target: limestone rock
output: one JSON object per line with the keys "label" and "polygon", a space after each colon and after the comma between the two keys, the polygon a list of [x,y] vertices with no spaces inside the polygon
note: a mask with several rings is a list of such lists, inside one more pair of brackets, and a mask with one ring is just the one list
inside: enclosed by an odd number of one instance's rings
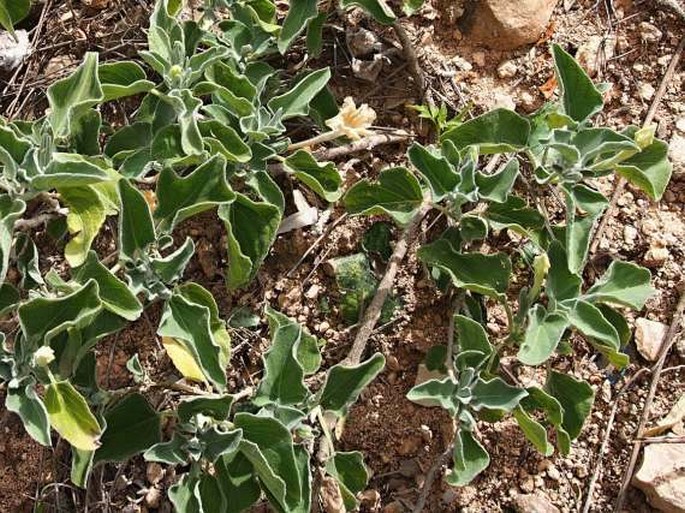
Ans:
{"label": "limestone rock", "polygon": [[523,495],[518,495],[514,500],[514,506],[517,512],[522,513],[560,513],[560,510],[554,505],[551,502],[542,492],[536,492],[538,493]]}
{"label": "limestone rock", "polygon": [[669,326],[662,323],[644,318],[638,318],[635,323],[635,341],[638,352],[648,361],[657,361],[659,352]]}
{"label": "limestone rock", "polygon": [[556,4],[558,0],[480,0],[475,6],[462,17],[462,29],[470,39],[487,47],[504,50],[513,49],[537,41],[546,28]]}
{"label": "limestone rock", "polygon": [[650,504],[656,508],[667,513],[685,513],[685,475],[682,471],[685,466],[685,443],[653,443],[645,446],[642,466],[633,478],[633,485],[639,488],[645,493]]}

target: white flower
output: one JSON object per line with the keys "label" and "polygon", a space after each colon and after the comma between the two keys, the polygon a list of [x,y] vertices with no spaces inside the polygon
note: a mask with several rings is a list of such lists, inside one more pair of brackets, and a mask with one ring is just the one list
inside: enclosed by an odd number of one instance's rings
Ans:
{"label": "white flower", "polygon": [[49,346],[41,346],[33,355],[33,362],[34,366],[39,367],[47,367],[55,359],[55,355],[53,349]]}
{"label": "white flower", "polygon": [[366,104],[361,104],[358,109],[352,97],[346,97],[338,115],[326,121],[326,125],[334,131],[353,140],[358,140],[372,133],[369,129],[377,117],[375,111]]}

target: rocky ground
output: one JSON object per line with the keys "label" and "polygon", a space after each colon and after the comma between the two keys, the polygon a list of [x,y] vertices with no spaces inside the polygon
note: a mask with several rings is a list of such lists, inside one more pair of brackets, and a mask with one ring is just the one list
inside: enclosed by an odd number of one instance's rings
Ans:
{"label": "rocky ground", "polygon": [[[637,343],[630,348],[632,364],[620,375],[607,371],[589,348],[573,359],[560,356],[553,364],[589,381],[598,392],[593,413],[569,457],[544,457],[535,452],[511,420],[480,427],[481,439],[493,457],[489,469],[471,485],[457,489],[443,484],[440,467],[425,510],[433,512],[551,512],[610,511],[617,500],[652,377],[649,371],[676,307],[685,272],[685,72],[681,62],[669,78],[654,119],[659,137],[670,141],[675,175],[661,203],[656,204],[629,186],[621,196],[591,260],[599,275],[612,258],[632,260],[651,268],[658,293],[632,319]],[[531,113],[555,92],[549,42],[559,42],[571,50],[594,78],[611,84],[603,121],[613,126],[641,125],[685,33],[685,21],[659,2],[631,0],[483,0],[478,4],[456,0],[432,0],[413,17],[403,20],[427,84],[429,97],[457,112],[472,104],[474,114],[499,105]],[[448,299],[437,294],[411,249],[393,290],[403,305],[392,321],[376,330],[369,345],[387,355],[388,367],[363,395],[346,422],[341,442],[345,449],[363,451],[373,476],[363,496],[362,510],[387,513],[411,512],[430,471],[451,438],[451,422],[440,410],[415,405],[405,399],[428,349],[447,340]],[[337,289],[325,263],[331,258],[355,252],[372,221],[348,218],[338,221],[343,212],[337,207],[320,230],[335,226],[302,263],[298,261],[322,233],[311,226],[281,236],[253,286],[233,296],[225,291],[220,271],[225,255],[221,224],[210,214],[184,224],[178,236],[192,232],[200,249],[187,273],[214,293],[225,318],[241,306],[257,310],[267,301],[306,324],[312,332],[328,340],[324,356],[329,365],[342,358],[354,338],[354,328],[344,323],[335,306]],[[38,503],[50,511],[171,511],[162,489],[174,480],[174,472],[147,467],[140,458],[121,466],[99,467],[87,495],[69,485],[68,451],[64,443],[47,452],[30,441],[16,418],[3,412],[0,422],[0,512],[29,511]],[[111,58],[133,56],[144,39],[141,29],[150,7],[146,0],[46,1],[43,17],[34,17],[33,52],[17,72],[3,76],[1,110],[4,115],[40,116],[45,106],[42,96],[46,84],[72,69],[86,50],[99,50]],[[350,95],[371,105],[379,114],[378,124],[426,137],[429,127],[410,106],[422,100],[392,29],[376,26],[356,10],[336,17],[326,31],[326,46],[320,63],[334,68],[333,86],[339,98]],[[647,444],[635,486],[629,488],[623,507],[624,511],[684,511],[685,430],[682,419],[662,432],[673,439]],[[101,379],[111,388],[130,384],[124,363],[136,352],[152,375],[168,373],[171,366],[154,334],[159,314],[152,310],[134,326],[98,348]],[[685,394],[685,342],[680,338],[666,361],[649,415],[651,425],[668,414]],[[248,384],[261,368],[260,356],[268,345],[264,325],[252,330],[236,328],[230,380],[236,389]],[[385,146],[338,163],[349,183],[404,160],[405,145]],[[488,328],[493,336],[505,328],[503,320],[493,311]],[[537,376],[521,368],[516,377],[524,383],[534,382]],[[125,120],[126,104],[106,115]],[[609,180],[602,184],[608,195],[616,184]],[[614,408],[616,413],[608,438],[607,429]]]}

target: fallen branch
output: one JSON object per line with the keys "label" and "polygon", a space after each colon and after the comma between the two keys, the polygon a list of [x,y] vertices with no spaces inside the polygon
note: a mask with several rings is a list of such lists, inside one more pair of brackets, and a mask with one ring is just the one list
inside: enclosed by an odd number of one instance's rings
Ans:
{"label": "fallen branch", "polygon": [[453,450],[453,443],[450,443],[443,453],[439,457],[432,466],[426,476],[419,499],[412,511],[412,513],[423,513],[428,496],[437,475],[437,473],[441,466],[447,462]]}
{"label": "fallen branch", "polygon": [[643,441],[639,439],[643,434],[648,420],[650,408],[655,396],[660,376],[666,359],[671,348],[674,344],[677,338],[685,308],[685,290],[682,292],[674,314],[668,331],[660,349],[659,358],[652,368],[652,376],[647,397],[645,401],[642,413],[636,434],[636,440],[633,444],[633,448],[629,462],[625,472],[614,509],[616,513],[621,511],[627,490],[630,484]]}
{"label": "fallen branch", "polygon": [[424,97],[426,90],[426,82],[419,64],[417,56],[410,39],[407,33],[398,20],[393,24],[393,28],[398,38],[403,49],[404,56],[410,71],[419,89],[421,96]]}
{"label": "fallen branch", "polygon": [[371,302],[365,312],[361,326],[355,338],[351,350],[343,362],[347,365],[355,365],[359,363],[364,352],[369,338],[373,332],[376,324],[380,317],[382,308],[391,290],[400,264],[406,255],[410,244],[419,228],[424,217],[433,206],[425,202],[418,210],[406,228],[397,242],[383,277]]}
{"label": "fallen branch", "polygon": [[[676,50],[662,79],[653,101],[647,113],[642,126],[645,127],[651,124],[672,77],[676,69],[685,45],[685,35],[681,40]],[[596,231],[595,231],[590,248],[590,253],[594,253],[597,249],[601,238],[611,218],[619,200],[627,184],[627,180],[623,177],[621,177],[612,195],[609,206],[605,212]]]}
{"label": "fallen branch", "polygon": [[313,153],[317,159],[330,160],[340,157],[372,149],[379,145],[396,143],[406,141],[413,136],[405,132],[397,132],[392,134],[377,134],[371,135],[360,140],[346,145],[318,150]]}

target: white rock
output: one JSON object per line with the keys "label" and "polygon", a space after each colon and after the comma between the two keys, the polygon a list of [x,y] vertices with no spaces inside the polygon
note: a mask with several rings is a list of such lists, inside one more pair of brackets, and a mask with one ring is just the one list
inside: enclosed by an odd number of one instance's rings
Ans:
{"label": "white rock", "polygon": [[623,236],[624,240],[626,243],[630,243],[634,242],[638,235],[638,231],[637,230],[634,226],[630,225],[626,225],[625,227],[624,225],[624,232]]}
{"label": "white rock", "polygon": [[497,69],[497,73],[499,77],[504,79],[508,78],[512,78],[517,75],[518,68],[516,64],[512,61],[506,61],[501,63]]}
{"label": "white rock", "polygon": [[641,37],[643,41],[650,43],[658,42],[662,38],[663,34],[656,26],[650,23],[646,22],[641,22],[639,26],[640,32]]}
{"label": "white rock", "polygon": [[11,70],[20,65],[23,61],[31,52],[30,44],[27,32],[24,30],[15,30],[16,39],[10,34],[4,31],[0,31],[0,68],[7,70]]}
{"label": "white rock", "polygon": [[674,134],[670,140],[669,149],[669,157],[673,165],[673,171],[674,175],[681,175],[685,174],[685,136],[678,134]]}
{"label": "white rock", "polygon": [[520,495],[514,499],[514,506],[517,512],[522,513],[560,513],[560,510],[553,504],[551,502],[548,497],[541,492],[534,493],[536,494]]}
{"label": "white rock", "polygon": [[484,67],[486,63],[486,57],[484,52],[480,51],[472,53],[472,59],[475,64],[480,67]]}
{"label": "white rock", "polygon": [[640,97],[645,100],[649,101],[654,97],[655,89],[650,83],[644,82],[638,86],[638,92]]}
{"label": "white rock", "polygon": [[502,91],[497,91],[493,94],[493,98],[492,109],[501,108],[511,110],[515,110],[516,105],[512,96]]}
{"label": "white rock", "polygon": [[647,267],[654,268],[661,267],[669,258],[670,254],[667,248],[660,246],[654,245],[649,248],[642,260]]}
{"label": "white rock", "polygon": [[635,341],[638,352],[648,361],[657,361],[659,352],[668,329],[668,326],[660,322],[654,321],[644,318],[638,318],[635,323]]}
{"label": "white rock", "polygon": [[685,134],[685,117],[681,117],[676,121],[675,126],[678,131]]}
{"label": "white rock", "polygon": [[642,466],[633,478],[633,484],[645,493],[650,504],[661,511],[669,513],[685,513],[685,474],[683,470],[685,466],[685,443],[653,443],[645,446]]}

